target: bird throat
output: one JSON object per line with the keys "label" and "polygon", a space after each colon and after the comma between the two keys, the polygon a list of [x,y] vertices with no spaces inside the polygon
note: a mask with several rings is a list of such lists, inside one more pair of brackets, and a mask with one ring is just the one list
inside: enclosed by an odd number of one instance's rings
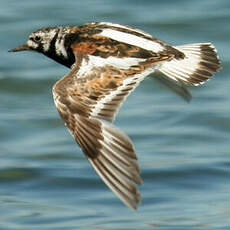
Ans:
{"label": "bird throat", "polygon": [[65,45],[65,38],[60,31],[56,33],[56,34],[52,40],[49,47],[48,51],[42,53],[48,57],[63,65],[64,65],[69,68],[73,65],[75,61],[75,57],[71,49]]}

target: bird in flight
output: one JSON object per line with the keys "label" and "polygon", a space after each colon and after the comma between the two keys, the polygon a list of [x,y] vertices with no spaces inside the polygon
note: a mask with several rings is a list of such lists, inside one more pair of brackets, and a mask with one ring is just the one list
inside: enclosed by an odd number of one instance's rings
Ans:
{"label": "bird in flight", "polygon": [[41,53],[72,70],[53,85],[53,95],[55,104],[60,115],[75,140],[79,145],[93,167],[107,186],[128,206],[135,209],[140,202],[140,195],[137,186],[142,183],[140,172],[134,147],[129,137],[112,123],[123,102],[145,77],[155,72],[162,73],[159,79],[186,99],[190,97],[185,85],[199,86],[210,78],[221,66],[215,47],[210,43],[200,43],[176,46],[171,46],[143,31],[130,26],[103,22],[94,22],[78,26],[63,26],[42,28],[32,33],[26,43],[9,51],[13,52],[29,50]]}

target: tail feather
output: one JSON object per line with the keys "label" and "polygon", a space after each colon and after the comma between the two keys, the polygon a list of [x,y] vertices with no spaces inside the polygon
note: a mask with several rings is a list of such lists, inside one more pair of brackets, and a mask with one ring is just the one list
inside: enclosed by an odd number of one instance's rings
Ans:
{"label": "tail feather", "polygon": [[191,44],[178,46],[173,47],[184,53],[185,57],[182,59],[173,59],[167,62],[163,63],[159,70],[161,72],[173,80],[178,82],[182,82],[186,84],[195,86],[203,84],[206,81],[216,72],[221,68],[221,66],[217,52],[214,46],[210,43],[199,43],[195,44]]}

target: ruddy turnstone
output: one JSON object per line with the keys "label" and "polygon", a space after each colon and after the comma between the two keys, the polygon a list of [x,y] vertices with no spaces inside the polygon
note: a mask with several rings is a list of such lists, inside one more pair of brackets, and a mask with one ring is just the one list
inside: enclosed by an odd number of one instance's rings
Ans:
{"label": "ruddy turnstone", "polygon": [[221,67],[215,47],[210,43],[203,43],[175,46],[171,46],[143,31],[130,26],[103,22],[101,23],[89,23],[82,26],[50,27],[40,29],[30,35],[28,41],[23,45],[9,51],[12,52],[30,50],[39,52],[68,67],[72,70],[53,86],[54,102],[61,117],[75,139],[96,171],[105,183],[126,205],[134,209],[140,201],[140,194],[136,185],[142,183],[136,155],[132,142],[126,134],[113,125],[113,121],[121,105],[126,98],[146,76],[156,71],[163,73],[162,77],[169,86],[176,86],[183,93],[186,85],[198,86],[208,80]]}

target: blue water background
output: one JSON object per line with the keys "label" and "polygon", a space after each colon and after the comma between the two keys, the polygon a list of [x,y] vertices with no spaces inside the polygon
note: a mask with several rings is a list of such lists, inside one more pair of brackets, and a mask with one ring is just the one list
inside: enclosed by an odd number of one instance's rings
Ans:
{"label": "blue water background", "polygon": [[[135,0],[89,0],[79,1],[71,0],[65,1],[0,0],[0,153],[0,230],[22,230],[70,230],[74,229],[123,230],[132,229],[141,230],[151,229],[158,230],[190,230],[209,229],[213,230],[230,229],[230,48],[230,0],[197,0],[189,1],[175,0],[171,1]],[[212,42],[217,47],[223,67],[206,85],[191,89],[193,100],[187,103],[151,78],[147,78],[126,101],[122,107],[115,123],[130,136],[134,143],[142,172],[143,184],[140,188],[142,196],[142,204],[136,213],[123,205],[103,183],[96,174],[64,126],[53,103],[51,90],[54,83],[70,70],[40,55],[33,53],[8,53],[7,50],[23,43],[31,32],[42,27],[60,25],[77,25],[93,21],[108,21],[136,26],[173,45],[198,42]]]}

